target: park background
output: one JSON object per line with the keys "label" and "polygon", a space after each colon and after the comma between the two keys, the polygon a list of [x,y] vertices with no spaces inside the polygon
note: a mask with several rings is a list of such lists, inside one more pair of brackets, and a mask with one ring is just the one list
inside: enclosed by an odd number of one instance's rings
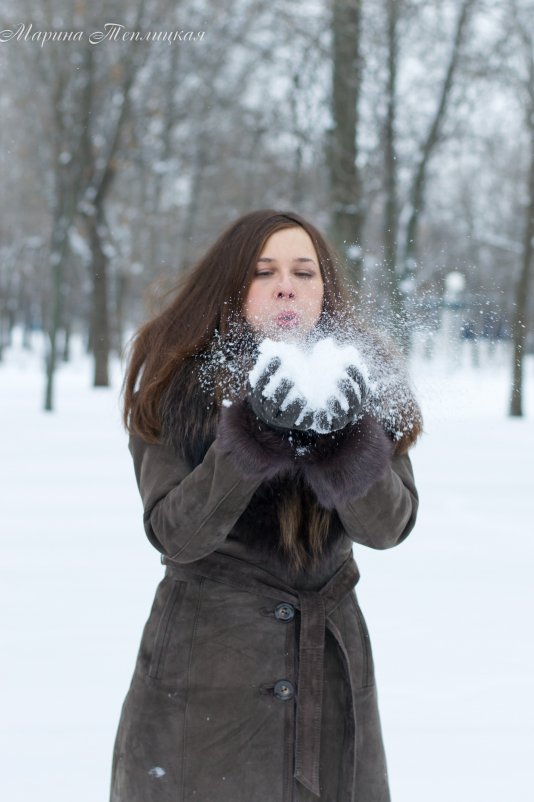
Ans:
{"label": "park background", "polygon": [[416,528],[402,546],[382,553],[354,546],[362,577],[356,589],[371,633],[393,802],[491,802],[526,799],[531,787],[534,704],[531,625],[533,608],[532,574],[534,359],[532,267],[534,224],[534,3],[523,0],[319,0],[308,2],[113,0],[109,2],[0,0],[0,400],[2,553],[0,592],[3,642],[0,794],[11,802],[89,802],[107,798],[114,735],[144,624],[162,567],[143,532],[141,503],[120,418],[120,390],[129,339],[139,324],[156,311],[175,280],[235,217],[254,208],[294,209],[326,231],[347,264],[363,317],[388,330],[404,349],[425,419],[425,434],[411,454],[422,504]]}

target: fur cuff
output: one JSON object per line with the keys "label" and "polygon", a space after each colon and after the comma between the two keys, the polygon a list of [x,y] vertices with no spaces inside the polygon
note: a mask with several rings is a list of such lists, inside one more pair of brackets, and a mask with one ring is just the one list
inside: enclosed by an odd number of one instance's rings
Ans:
{"label": "fur cuff", "polygon": [[379,422],[365,414],[359,421],[332,435],[319,435],[315,440],[313,446],[299,464],[304,478],[315,494],[320,504],[327,509],[332,509],[337,505],[362,497],[373,484],[384,476],[392,456],[394,445]]}
{"label": "fur cuff", "polygon": [[232,405],[221,409],[217,430],[217,437],[219,450],[230,457],[238,470],[246,478],[269,480],[282,471],[294,471],[296,467],[293,448],[291,444],[289,430],[275,430],[257,417],[246,401],[235,401]]}

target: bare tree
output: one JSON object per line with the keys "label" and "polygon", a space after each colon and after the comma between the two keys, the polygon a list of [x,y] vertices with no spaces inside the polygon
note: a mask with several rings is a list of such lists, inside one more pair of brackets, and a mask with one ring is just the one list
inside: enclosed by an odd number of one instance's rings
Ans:
{"label": "bare tree", "polygon": [[[403,238],[403,255],[400,273],[396,278],[396,285],[394,291],[396,313],[400,318],[402,325],[399,331],[405,349],[410,347],[410,328],[405,319],[405,303],[407,295],[413,288],[411,280],[416,271],[416,259],[418,247],[418,227],[420,216],[424,209],[429,163],[439,143],[455,78],[459,68],[462,50],[466,34],[468,20],[476,0],[462,0],[456,24],[451,52],[440,91],[437,105],[426,135],[420,147],[419,158],[415,168],[409,193],[407,222]],[[389,43],[396,47],[394,34]]]}
{"label": "bare tree", "polygon": [[[90,342],[94,355],[94,386],[108,386],[109,326],[108,295],[108,258],[105,241],[106,225],[104,206],[116,169],[115,159],[122,129],[127,116],[129,95],[140,60],[138,48],[131,48],[120,67],[97,79],[94,46],[86,38],[85,42],[65,42],[66,47],[49,49],[47,59],[33,47],[27,52],[33,61],[34,74],[38,87],[50,91],[49,103],[44,104],[50,112],[44,114],[46,132],[50,141],[53,189],[51,206],[52,226],[50,253],[50,296],[45,323],[47,333],[45,410],[52,411],[54,377],[58,359],[58,335],[61,328],[69,328],[65,318],[65,297],[67,292],[70,233],[81,215],[84,219],[87,239],[91,255],[92,305]],[[68,8],[61,3],[54,8],[50,3],[45,6],[43,19],[49,31],[56,28],[56,14],[70,16]],[[87,27],[91,20],[90,10],[82,3],[73,9],[72,28]],[[116,90],[118,111],[110,116],[105,100],[101,101],[102,85],[109,85]],[[145,7],[145,0],[139,0],[135,25],[139,29]]]}
{"label": "bare tree", "polygon": [[[85,183],[82,195],[78,203],[77,210],[84,220],[87,240],[92,254],[91,270],[93,286],[93,296],[91,330],[91,340],[94,357],[94,386],[109,386],[108,368],[110,345],[109,300],[109,252],[108,247],[109,237],[105,206],[117,169],[117,156],[121,135],[130,110],[130,96],[137,71],[142,63],[139,49],[131,48],[118,71],[120,75],[115,95],[117,111],[108,124],[102,148],[96,147],[90,138],[88,127],[82,141],[81,158],[85,165]],[[87,103],[87,118],[93,121],[105,113],[95,98],[97,84],[94,67],[94,50],[89,44],[86,49]],[[142,22],[145,2],[140,1],[136,26]]]}

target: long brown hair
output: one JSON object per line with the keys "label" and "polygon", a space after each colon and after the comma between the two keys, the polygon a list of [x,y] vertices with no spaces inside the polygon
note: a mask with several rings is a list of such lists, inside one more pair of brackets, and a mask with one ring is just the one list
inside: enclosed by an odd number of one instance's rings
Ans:
{"label": "long brown hair", "polygon": [[[358,327],[344,262],[318,229],[297,213],[264,209],[243,215],[225,229],[205,254],[182,276],[168,294],[173,296],[169,305],[140,327],[131,340],[132,346],[123,383],[123,421],[126,429],[150,443],[163,442],[165,396],[183,376],[189,376],[188,368],[195,359],[209,349],[215,335],[223,341],[228,338],[236,319],[246,325],[242,312],[247,293],[254,276],[258,259],[268,238],[278,230],[299,226],[308,233],[316,250],[324,286],[322,311],[317,325],[348,318]],[[280,529],[280,547],[288,556],[294,569],[300,570],[316,563],[324,552],[333,513],[322,508],[306,487],[293,485],[280,495],[277,512]],[[412,420],[395,447],[396,453],[404,453],[415,441],[422,429],[422,420],[414,399],[415,409],[409,410]],[[174,416],[196,419],[195,410],[190,410],[193,381],[187,380],[179,404],[171,403]],[[181,440],[193,440],[204,422],[194,420]],[[393,354],[379,334],[375,338],[385,362]],[[208,416],[204,416],[205,429],[209,434]]]}

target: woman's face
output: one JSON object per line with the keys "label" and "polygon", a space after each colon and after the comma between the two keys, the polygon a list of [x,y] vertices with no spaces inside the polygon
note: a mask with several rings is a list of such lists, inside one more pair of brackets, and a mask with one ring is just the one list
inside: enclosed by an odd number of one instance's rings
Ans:
{"label": "woman's face", "polygon": [[280,340],[297,339],[308,334],[321,314],[324,288],[317,255],[312,240],[305,230],[299,226],[278,230],[268,238],[258,260],[255,274],[244,302],[244,314],[247,321],[254,330],[265,336]]}

